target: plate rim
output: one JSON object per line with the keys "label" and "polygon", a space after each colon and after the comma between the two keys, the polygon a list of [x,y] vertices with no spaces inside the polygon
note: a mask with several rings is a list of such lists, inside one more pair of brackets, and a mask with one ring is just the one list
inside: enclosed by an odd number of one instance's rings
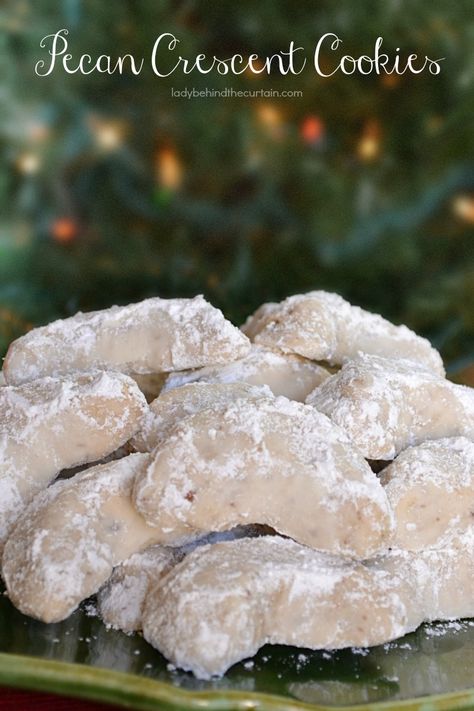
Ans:
{"label": "plate rim", "polygon": [[366,709],[373,711],[450,711],[474,708],[474,688],[411,699],[377,702],[345,706],[329,706],[313,704],[272,694],[237,690],[216,690],[192,691],[176,687],[169,683],[138,675],[85,664],[66,662],[1,652],[0,657],[0,685],[5,686],[59,694],[71,697],[112,704],[142,711],[225,711],[360,711]]}

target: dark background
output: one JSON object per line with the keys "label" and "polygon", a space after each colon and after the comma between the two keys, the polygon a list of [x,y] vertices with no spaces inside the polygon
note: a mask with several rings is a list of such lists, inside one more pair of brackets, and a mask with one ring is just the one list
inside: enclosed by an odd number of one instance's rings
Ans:
{"label": "dark background", "polygon": [[[474,360],[474,3],[470,0],[453,2],[385,0],[241,1],[91,0],[16,0],[0,4],[0,349],[4,352],[10,340],[34,325],[74,313],[153,296],[186,296],[201,292],[237,323],[263,301],[314,288],[329,289],[432,338],[455,374]],[[141,75],[68,75],[61,69],[42,79],[34,74],[35,61],[45,56],[38,44],[43,36],[67,26],[72,55],[131,54],[148,58],[156,36],[168,30],[181,39],[180,52],[189,58],[201,52],[222,57],[255,52],[263,56],[287,49],[291,39],[306,49],[310,66],[299,76],[187,76],[156,77],[147,65]],[[344,41],[343,50],[351,55],[371,54],[377,36],[383,36],[385,52],[445,57],[440,74],[318,77],[310,64],[314,46],[324,32],[336,32]],[[223,98],[187,99],[170,97],[171,88],[302,89],[303,98]]]}

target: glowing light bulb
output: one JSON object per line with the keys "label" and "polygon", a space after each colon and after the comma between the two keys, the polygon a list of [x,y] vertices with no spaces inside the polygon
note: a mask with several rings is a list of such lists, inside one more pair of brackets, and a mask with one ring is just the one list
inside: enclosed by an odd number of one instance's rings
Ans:
{"label": "glowing light bulb", "polygon": [[161,187],[165,188],[171,191],[177,191],[181,186],[183,181],[184,173],[182,164],[175,150],[169,147],[164,147],[158,151],[156,158],[156,175],[157,181]]}
{"label": "glowing light bulb", "polygon": [[357,145],[357,154],[360,159],[365,162],[370,162],[375,160],[379,156],[381,147],[381,136],[382,132],[379,122],[374,119],[372,119],[366,122],[366,123],[361,136]]}
{"label": "glowing light bulb", "polygon": [[64,244],[72,242],[76,238],[78,231],[78,227],[75,221],[70,218],[62,217],[64,218],[59,218],[54,221],[51,227],[51,233],[54,240],[59,243]]}
{"label": "glowing light bulb", "polygon": [[24,174],[28,175],[32,175],[37,173],[41,166],[41,162],[39,157],[36,153],[32,152],[25,152],[19,156],[16,162],[19,171]]}
{"label": "glowing light bulb", "polygon": [[469,195],[465,194],[456,196],[453,201],[452,206],[453,213],[460,219],[469,224],[474,224],[474,195]]}

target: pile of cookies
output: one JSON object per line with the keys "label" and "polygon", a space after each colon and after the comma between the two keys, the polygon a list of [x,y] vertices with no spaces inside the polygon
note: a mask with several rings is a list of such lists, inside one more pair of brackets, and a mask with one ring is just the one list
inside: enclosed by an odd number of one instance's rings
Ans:
{"label": "pile of cookies", "polygon": [[336,294],[316,291],[261,306],[239,330],[204,299],[149,299],[137,304],[74,316],[33,330],[11,344],[4,363],[5,386],[0,387],[0,541],[3,577],[9,598],[20,611],[45,622],[63,621],[87,598],[95,594],[105,623],[128,633],[138,631],[174,664],[204,679],[221,674],[268,643],[327,649],[381,644],[413,630],[424,621],[474,616],[474,390],[447,381],[440,356],[425,338],[352,305]]}

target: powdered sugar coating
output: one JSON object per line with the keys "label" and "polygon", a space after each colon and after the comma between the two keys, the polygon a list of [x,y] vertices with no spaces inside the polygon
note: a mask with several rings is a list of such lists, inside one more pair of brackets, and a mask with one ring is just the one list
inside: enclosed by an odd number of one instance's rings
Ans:
{"label": "powdered sugar coating", "polygon": [[177,666],[191,671],[200,679],[222,674],[237,661],[254,655],[259,648],[267,643],[329,649],[377,644],[403,635],[412,623],[411,603],[415,586],[395,573],[338,558],[309,549],[290,540],[277,537],[264,537],[255,539],[246,539],[202,547],[190,554],[151,590],[147,597],[143,619],[144,637]]}
{"label": "powdered sugar coating", "polygon": [[366,563],[370,567],[378,567],[391,576],[395,573],[407,580],[411,580],[417,591],[413,593],[411,610],[412,628],[416,627],[423,622],[464,618],[474,616],[474,580],[473,571],[474,549],[474,527],[471,523],[465,528],[452,529],[448,531],[434,543],[421,550],[409,551],[395,547],[386,554]]}
{"label": "powdered sugar coating", "polygon": [[256,399],[264,396],[271,397],[271,392],[265,387],[258,387],[239,382],[235,383],[219,383],[193,382],[164,392],[151,403],[148,414],[144,419],[141,429],[131,442],[137,451],[149,452],[166,441],[175,426],[185,418],[205,409],[218,409],[239,399]]}
{"label": "powdered sugar coating", "polygon": [[309,360],[296,355],[290,355],[268,350],[254,345],[248,355],[242,359],[220,366],[209,366],[193,371],[172,373],[167,379],[163,387],[163,392],[192,382],[223,383],[243,382],[255,385],[267,385],[275,396],[282,396],[299,401],[304,401],[308,394],[329,376],[328,371],[321,366]]}
{"label": "powdered sugar coating", "polygon": [[314,360],[323,360],[335,365],[344,363],[362,353],[408,359],[436,373],[444,375],[444,369],[440,355],[427,340],[419,336],[405,326],[396,326],[379,315],[371,313],[351,304],[337,294],[321,291],[313,291],[308,293],[291,296],[279,303],[263,305],[256,313],[248,318],[242,329],[255,343],[287,353],[295,353]]}
{"label": "powdered sugar coating", "polygon": [[38,495],[19,519],[4,548],[2,570],[9,597],[17,608],[24,613],[46,622],[60,621],[72,613],[81,601],[96,592],[110,576],[114,566],[155,542],[155,530],[147,525],[132,505],[130,495],[134,478],[150,462],[147,454],[133,454],[120,460],[88,469],[72,478],[59,481]]}
{"label": "powdered sugar coating", "polygon": [[345,365],[307,397],[307,402],[330,417],[334,423],[341,427],[366,458],[390,460],[408,446],[417,444],[425,440],[456,436],[474,437],[474,389],[455,384],[407,361],[363,355]]}
{"label": "powdered sugar coating", "polygon": [[240,331],[224,318],[223,313],[204,300],[201,295],[191,299],[162,299],[157,297],[126,306],[114,306],[108,309],[87,313],[79,313],[67,319],[55,321],[45,326],[34,329],[11,344],[4,363],[4,372],[7,382],[16,384],[47,375],[58,375],[94,368],[118,370],[130,374],[168,372],[218,363],[223,363],[245,356],[250,348],[248,340]]}
{"label": "powdered sugar coating", "polygon": [[425,610],[424,621],[455,619],[474,617],[474,577],[473,573],[474,549],[474,526],[470,525],[465,529],[453,529],[440,539],[434,547],[430,546],[423,550],[413,554],[417,558],[423,560],[430,570],[430,580],[424,591],[425,597]]}
{"label": "powdered sugar coating", "polygon": [[259,306],[257,310],[246,319],[245,323],[241,326],[241,330],[248,336],[251,341],[254,341],[255,337],[265,326],[270,319],[273,313],[278,311],[280,304],[277,302],[268,302]]}
{"label": "powdered sugar coating", "polygon": [[78,466],[105,457],[125,443],[139,428],[148,408],[145,399],[133,381],[124,374],[96,371],[60,379],[48,377],[15,387],[7,386],[0,388],[0,548],[2,547],[14,522],[37,493],[48,486],[62,469]]}
{"label": "powdered sugar coating", "polygon": [[97,599],[99,612],[104,622],[109,626],[129,633],[142,630],[142,616],[146,597],[150,589],[165,575],[190,552],[200,546],[245,537],[263,535],[257,526],[240,526],[225,532],[211,533],[185,546],[178,548],[174,548],[158,545],[151,546],[142,552],[134,554],[128,559],[116,567],[108,581],[99,592]]}
{"label": "powdered sugar coating", "polygon": [[381,472],[381,480],[395,515],[396,527],[394,545],[409,550],[419,550],[441,544],[454,531],[463,531],[474,522],[474,442],[462,437],[428,441],[405,450],[387,467]]}
{"label": "powdered sugar coating", "polygon": [[100,615],[106,625],[130,633],[141,629],[144,602],[149,588],[168,572],[185,556],[182,550],[158,545],[154,545],[142,552],[136,553],[114,569],[113,573],[105,585],[99,592],[97,600]]}
{"label": "powdered sugar coating", "polygon": [[[140,628],[146,597],[146,638],[179,665],[206,679],[269,642],[324,648],[378,644],[413,630],[423,621],[474,615],[474,531],[471,502],[474,453],[474,391],[445,381],[436,352],[409,331],[348,305],[350,316],[335,294],[322,298],[328,320],[315,329],[311,308],[296,302],[314,294],[293,298],[289,322],[299,321],[298,332],[284,331],[280,304],[264,305],[245,330],[258,341],[260,332],[279,338],[275,353],[254,345],[250,353],[229,364],[229,348],[222,367],[210,366],[169,376],[167,390],[154,404],[154,422],[147,448],[161,447],[150,456],[137,454],[82,473],[41,493],[23,515],[5,548],[4,573],[11,599],[23,611],[48,622],[63,619],[114,572],[99,596],[112,624],[128,631]],[[0,386],[0,444],[10,467],[0,478],[0,525],[5,502],[17,514],[26,501],[16,481],[45,487],[58,468],[102,457],[108,438],[129,438],[128,427],[140,420],[147,406],[128,376],[98,372],[73,377],[45,378],[16,388]],[[150,360],[141,356],[156,323],[140,326],[122,317],[94,321],[95,313],[80,317],[78,351],[87,363],[91,352],[108,355],[97,367],[129,370]],[[319,366],[291,353],[295,343],[310,343],[311,328],[313,341],[332,344],[330,361],[357,357],[312,394],[308,401],[326,411],[334,422],[310,407],[272,397],[268,390],[233,381],[263,379],[278,393],[284,387],[295,397],[295,384],[283,381],[304,369],[304,375],[317,372]],[[202,354],[199,343],[202,332],[188,305],[163,310],[171,320],[159,324],[168,361],[180,365],[190,352]],[[258,519],[303,542],[337,554],[322,553],[276,536],[271,543],[216,542],[233,534],[226,527]],[[356,449],[373,459],[386,459],[408,444],[448,434],[445,438],[410,447],[382,472],[383,490]],[[162,387],[155,365],[136,377],[145,389]],[[85,358],[88,317],[101,327],[97,340]],[[197,537],[215,527],[223,529],[207,539],[214,544],[194,551]],[[168,345],[182,327],[189,350]],[[76,367],[73,335],[67,330],[68,361]],[[131,492],[135,479],[137,501],[153,527],[132,506]],[[180,550],[148,545],[157,541],[175,544],[193,540]],[[278,372],[280,362],[284,379],[268,382],[267,372]],[[395,511],[398,529],[392,540],[390,502]],[[142,303],[117,310],[146,314]],[[368,557],[378,556],[357,564],[342,556]],[[199,334],[197,342],[187,330],[188,319]],[[51,337],[49,359],[54,358],[56,337]],[[376,348],[397,358],[370,355]],[[218,347],[219,355],[229,346],[229,338]],[[47,351],[38,346],[41,364]],[[139,359],[124,361],[126,352]],[[57,468],[47,475],[46,463]],[[339,419],[349,438],[335,424]]]}
{"label": "powdered sugar coating", "polygon": [[383,489],[369,466],[340,430],[329,419],[312,408],[280,397],[239,400],[218,410],[204,410],[187,418],[173,430],[169,437],[153,454],[149,467],[138,476],[134,488],[134,498],[137,508],[149,523],[157,527],[161,543],[176,545],[201,532],[225,530],[238,524],[253,523],[267,524],[278,531],[312,547],[362,559],[386,548],[391,532],[391,515]]}
{"label": "powdered sugar coating", "polygon": [[314,649],[337,649],[345,647],[367,647],[390,641],[416,629],[422,622],[470,617],[474,614],[474,577],[471,572],[474,555],[474,526],[469,526],[465,531],[453,533],[439,546],[416,553],[395,549],[364,563],[351,562],[306,548],[292,541],[276,537],[244,540],[200,548],[188,556],[149,591],[144,608],[143,625],[145,638],[178,666],[204,679],[223,674],[233,663],[254,655],[263,644],[286,644]]}

